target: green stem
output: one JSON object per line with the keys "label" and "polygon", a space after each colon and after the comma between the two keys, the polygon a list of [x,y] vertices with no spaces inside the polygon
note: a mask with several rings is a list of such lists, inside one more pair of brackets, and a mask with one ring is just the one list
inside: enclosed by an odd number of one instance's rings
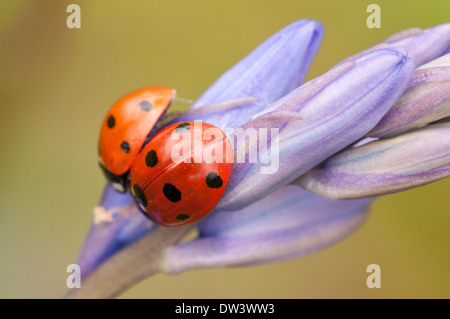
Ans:
{"label": "green stem", "polygon": [[196,224],[186,226],[171,228],[159,226],[151,231],[139,240],[120,251],[107,260],[85,279],[81,283],[81,288],[74,288],[70,290],[65,294],[64,298],[68,299],[83,298],[113,298],[134,284],[145,278],[158,272],[161,270],[161,260],[165,249],[170,246],[180,241]]}

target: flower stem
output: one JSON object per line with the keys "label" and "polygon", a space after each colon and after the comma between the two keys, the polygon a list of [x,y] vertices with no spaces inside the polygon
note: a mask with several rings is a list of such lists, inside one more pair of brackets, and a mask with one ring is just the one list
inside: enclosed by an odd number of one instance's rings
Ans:
{"label": "flower stem", "polygon": [[74,288],[68,291],[63,297],[67,299],[108,298],[113,298],[134,284],[147,277],[160,271],[161,256],[166,248],[180,241],[196,225],[192,224],[186,226],[171,228],[158,226],[139,240],[120,251],[107,260],[85,279],[81,283],[81,288]]}

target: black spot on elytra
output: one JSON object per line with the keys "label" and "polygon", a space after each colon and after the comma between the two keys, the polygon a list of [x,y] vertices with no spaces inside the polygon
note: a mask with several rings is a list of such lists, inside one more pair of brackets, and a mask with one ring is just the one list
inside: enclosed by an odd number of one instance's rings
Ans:
{"label": "black spot on elytra", "polygon": [[219,188],[223,185],[223,181],[220,176],[217,173],[213,172],[209,172],[206,178],[206,183],[208,187],[213,188]]}
{"label": "black spot on elytra", "polygon": [[113,115],[110,115],[107,121],[107,125],[109,128],[113,128],[114,127],[116,122],[115,123],[115,119]]}
{"label": "black spot on elytra", "polygon": [[155,150],[150,150],[147,154],[145,159],[147,167],[154,167],[158,162],[158,158]]}
{"label": "black spot on elytra", "polygon": [[186,122],[180,124],[175,128],[175,132],[178,134],[184,134],[188,132],[189,132],[190,126],[190,124]]}
{"label": "black spot on elytra", "polygon": [[190,218],[188,215],[184,214],[180,214],[175,218],[178,220],[186,220]]}
{"label": "black spot on elytra", "polygon": [[166,183],[163,188],[163,192],[167,199],[168,199],[172,202],[177,202],[181,200],[181,192],[173,185],[169,183]]}
{"label": "black spot on elytra", "polygon": [[148,111],[152,110],[153,106],[152,104],[145,100],[142,100],[139,105],[140,105],[141,110],[144,111]]}
{"label": "black spot on elytra", "polygon": [[129,153],[130,151],[130,147],[128,143],[129,142],[123,141],[120,146],[122,150],[126,153]]}
{"label": "black spot on elytra", "polygon": [[147,199],[144,193],[140,187],[136,184],[134,184],[133,189],[134,196],[138,202],[140,204],[145,207],[148,203]]}

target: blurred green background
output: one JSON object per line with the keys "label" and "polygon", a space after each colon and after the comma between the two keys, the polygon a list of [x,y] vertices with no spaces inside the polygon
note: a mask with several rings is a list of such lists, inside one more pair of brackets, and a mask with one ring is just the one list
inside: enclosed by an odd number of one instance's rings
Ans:
{"label": "blurred green background", "polygon": [[[450,21],[450,1],[377,0],[381,7],[382,29],[366,28],[366,6],[373,1],[354,0],[328,1],[191,1],[32,0],[28,1],[2,0],[0,4],[0,139],[2,147],[0,162],[0,298],[59,298],[66,290],[66,266],[74,262],[92,219],[92,207],[97,203],[105,181],[97,165],[97,140],[100,124],[107,109],[117,98],[130,91],[146,85],[166,85],[176,88],[178,96],[194,100],[221,74],[270,35],[295,20],[306,18],[321,21],[325,28],[324,43],[307,79],[321,74],[340,60],[373,44],[402,29],[414,27],[425,28]],[[173,276],[159,275],[142,282],[121,296],[127,298],[373,298],[450,297],[450,204],[448,198],[450,179],[403,193],[382,197],[372,208],[370,218],[360,230],[345,240],[325,250],[297,260],[256,267],[197,270]],[[372,263],[380,264],[382,272],[382,289],[366,288],[366,266]],[[81,6],[81,29],[68,29],[66,8],[72,2]]]}

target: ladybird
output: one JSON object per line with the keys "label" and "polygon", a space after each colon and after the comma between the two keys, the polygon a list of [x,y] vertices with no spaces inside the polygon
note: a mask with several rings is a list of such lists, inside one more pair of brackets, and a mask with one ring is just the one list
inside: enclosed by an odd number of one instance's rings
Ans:
{"label": "ladybird", "polygon": [[154,86],[152,87],[146,87],[127,94],[116,102],[107,113],[102,124],[99,139],[99,163],[105,175],[112,185],[117,191],[124,192],[129,191],[128,177],[128,173],[131,167],[143,146],[148,142],[150,133],[158,120],[166,111],[175,95],[175,90],[165,87]]}
{"label": "ladybird", "polygon": [[185,122],[170,125],[158,132],[141,151],[130,169],[130,181],[131,191],[140,210],[148,217],[157,223],[166,226],[178,226],[191,223],[200,219],[210,212],[223,195],[230,177],[233,163],[233,154],[230,141],[222,130],[212,125],[199,122]]}

